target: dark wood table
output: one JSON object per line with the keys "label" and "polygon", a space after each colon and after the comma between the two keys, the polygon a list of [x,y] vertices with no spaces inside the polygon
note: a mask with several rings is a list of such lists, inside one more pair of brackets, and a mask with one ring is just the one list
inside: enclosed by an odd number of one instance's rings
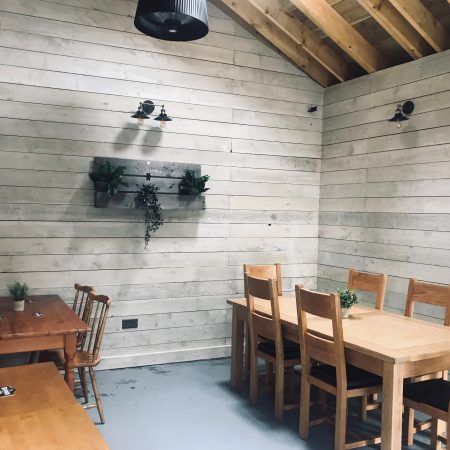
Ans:
{"label": "dark wood table", "polygon": [[[5,354],[63,348],[65,356],[65,379],[70,389],[74,391],[74,359],[76,351],[77,333],[90,330],[89,328],[58,295],[42,295],[40,296],[30,296],[25,305],[25,310],[21,312],[14,312],[12,298],[6,297],[0,297],[0,341],[0,354]],[[44,313],[40,317],[34,313]]]}
{"label": "dark wood table", "polygon": [[45,450],[78,450],[82,449],[101,450],[108,450],[108,446],[86,412],[76,400],[62,379],[53,363],[43,363],[0,369],[0,386],[10,386],[16,389],[15,396],[0,398],[0,450],[24,449]]}

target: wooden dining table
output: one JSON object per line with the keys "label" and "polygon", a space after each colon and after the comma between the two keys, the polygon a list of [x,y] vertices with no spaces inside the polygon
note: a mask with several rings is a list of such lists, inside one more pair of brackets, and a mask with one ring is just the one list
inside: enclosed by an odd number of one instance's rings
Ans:
{"label": "wooden dining table", "polygon": [[[381,450],[401,450],[401,445],[403,387],[403,379],[445,370],[450,367],[450,327],[444,326],[362,306],[357,305],[351,308],[349,318],[343,320],[343,327],[346,362],[383,377],[383,393]],[[232,386],[237,387],[242,383],[244,372],[244,357],[245,325],[247,321],[247,308],[245,298],[227,300],[232,307],[231,381]],[[295,296],[281,296],[279,300],[283,337],[299,343],[299,335]],[[332,337],[331,321],[312,316],[308,321],[308,327],[324,337]],[[270,315],[270,303],[255,299],[255,308]]]}
{"label": "wooden dining table", "polygon": [[0,369],[0,387],[9,386],[16,390],[14,395],[7,397],[0,397],[0,450],[24,449],[45,450],[88,450],[108,450],[108,446],[87,413],[74,397],[61,377],[54,363],[41,363]]}
{"label": "wooden dining table", "polygon": [[70,389],[74,391],[74,359],[76,351],[77,333],[86,332],[89,328],[58,295],[38,295],[29,297],[26,302],[24,311],[17,312],[13,310],[13,300],[8,297],[0,297],[0,354],[6,354],[54,349],[64,349],[65,363],[65,379]]}

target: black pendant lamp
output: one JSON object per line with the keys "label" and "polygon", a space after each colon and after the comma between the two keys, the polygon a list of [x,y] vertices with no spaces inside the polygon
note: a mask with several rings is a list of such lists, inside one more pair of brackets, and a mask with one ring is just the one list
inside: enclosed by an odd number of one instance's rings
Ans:
{"label": "black pendant lamp", "polygon": [[137,29],[145,34],[159,39],[171,41],[189,41],[199,39],[205,36],[209,32],[206,0],[139,0],[135,17],[134,23]]}

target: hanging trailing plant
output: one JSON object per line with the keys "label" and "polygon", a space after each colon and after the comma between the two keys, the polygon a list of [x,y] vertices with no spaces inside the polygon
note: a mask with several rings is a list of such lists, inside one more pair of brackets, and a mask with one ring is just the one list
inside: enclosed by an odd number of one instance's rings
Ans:
{"label": "hanging trailing plant", "polygon": [[108,160],[100,165],[96,171],[90,173],[89,175],[92,181],[94,182],[96,191],[101,192],[107,192],[108,197],[112,197],[118,192],[119,186],[128,186],[128,184],[122,180],[123,175],[125,174],[126,168],[125,166],[116,166]]}
{"label": "hanging trailing plant", "polygon": [[163,220],[161,210],[161,206],[158,200],[157,194],[160,189],[151,183],[143,183],[136,196],[136,203],[138,208],[144,210],[145,234],[144,238],[145,240],[145,249],[147,249],[152,233],[158,230],[163,223]]}
{"label": "hanging trailing plant", "polygon": [[204,192],[208,191],[210,189],[205,187],[206,183],[209,179],[209,176],[207,175],[196,177],[195,172],[191,170],[187,170],[184,176],[179,184],[179,191],[180,195],[190,195],[197,196]]}

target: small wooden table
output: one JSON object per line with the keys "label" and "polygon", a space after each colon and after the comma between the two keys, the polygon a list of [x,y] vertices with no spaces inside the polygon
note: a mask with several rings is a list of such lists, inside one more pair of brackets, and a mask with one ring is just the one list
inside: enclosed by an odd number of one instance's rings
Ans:
{"label": "small wooden table", "polygon": [[[46,295],[42,296],[29,296],[31,302],[25,301],[25,311],[14,313],[12,299],[0,296],[0,345],[0,354],[14,353],[63,348],[65,356],[65,379],[71,390],[74,391],[74,360],[76,349],[77,333],[90,330],[88,326],[65,303],[58,295]],[[35,312],[45,314],[40,317],[35,316]]]}
{"label": "small wooden table", "polygon": [[0,450],[23,449],[46,450],[73,450],[86,449],[105,450],[109,448],[99,432],[88,415],[74,397],[62,379],[57,369],[53,363],[37,364],[0,369],[0,386],[8,385],[16,388],[16,395],[9,397],[0,398]]}
{"label": "small wooden table", "polygon": [[[350,318],[343,321],[345,353],[347,362],[383,377],[382,439],[381,450],[400,450],[401,444],[403,390],[403,379],[444,370],[450,368],[450,327],[436,324],[361,306],[354,306],[350,311]],[[239,386],[243,378],[244,336],[244,325],[247,320],[247,311],[246,300],[242,298],[227,301],[233,306],[231,362],[231,382],[234,387]],[[283,337],[298,342],[299,336],[295,296],[282,296],[279,301]],[[315,317],[308,320],[308,327],[324,337],[332,337],[331,322]],[[270,315],[270,308],[264,302],[255,300],[255,307]]]}

